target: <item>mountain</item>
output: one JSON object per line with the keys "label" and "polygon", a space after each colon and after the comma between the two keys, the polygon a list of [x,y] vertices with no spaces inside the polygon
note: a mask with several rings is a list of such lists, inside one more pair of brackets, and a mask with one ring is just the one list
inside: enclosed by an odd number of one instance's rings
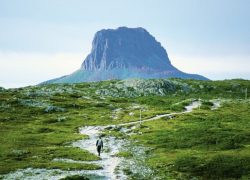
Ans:
{"label": "mountain", "polygon": [[134,28],[120,27],[116,29],[106,29],[98,31],[95,35],[92,44],[92,49],[90,53],[83,62],[80,69],[69,75],[47,81],[43,83],[73,83],[80,82],[99,81],[113,79],[119,79],[142,78],[148,79],[153,78],[166,78],[175,77],[187,79],[209,80],[206,78],[196,74],[188,74],[181,71],[174,67],[169,60],[167,52],[161,45],[149,32],[142,28]]}

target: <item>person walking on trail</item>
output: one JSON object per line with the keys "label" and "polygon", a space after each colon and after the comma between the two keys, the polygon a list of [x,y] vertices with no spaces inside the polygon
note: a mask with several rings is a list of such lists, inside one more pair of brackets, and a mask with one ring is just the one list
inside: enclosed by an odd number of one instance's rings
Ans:
{"label": "person walking on trail", "polygon": [[96,143],[97,150],[99,157],[100,155],[101,151],[103,148],[103,142],[101,137],[100,136]]}

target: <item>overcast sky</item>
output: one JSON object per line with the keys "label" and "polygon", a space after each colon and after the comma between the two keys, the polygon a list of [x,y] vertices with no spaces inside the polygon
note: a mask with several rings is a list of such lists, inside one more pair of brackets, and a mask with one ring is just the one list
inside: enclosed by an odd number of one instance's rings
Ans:
{"label": "overcast sky", "polygon": [[78,69],[88,53],[90,52],[92,39],[97,30],[111,28],[116,28],[120,26],[137,27],[145,27],[167,50],[171,63],[184,72],[201,74],[213,80],[240,78],[250,79],[250,2],[249,0],[132,0],[29,0],[0,0],[0,86],[7,87],[18,87],[36,84],[46,80],[68,74]]}

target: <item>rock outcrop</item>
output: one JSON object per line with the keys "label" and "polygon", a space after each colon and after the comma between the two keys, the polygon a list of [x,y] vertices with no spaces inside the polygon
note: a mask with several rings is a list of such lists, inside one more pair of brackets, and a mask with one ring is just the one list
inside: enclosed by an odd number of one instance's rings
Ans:
{"label": "rock outcrop", "polygon": [[120,79],[143,78],[147,79],[152,78],[165,78],[174,77],[190,79],[208,80],[205,77],[194,74],[188,74],[180,71],[171,64],[166,51],[156,39],[148,32],[142,28],[133,28],[121,27],[117,29],[107,29],[99,31],[96,33],[92,43],[92,49],[90,53],[83,62],[81,68],[72,74],[58,78],[45,82],[46,83],[69,83],[82,82],[97,81],[115,79]]}

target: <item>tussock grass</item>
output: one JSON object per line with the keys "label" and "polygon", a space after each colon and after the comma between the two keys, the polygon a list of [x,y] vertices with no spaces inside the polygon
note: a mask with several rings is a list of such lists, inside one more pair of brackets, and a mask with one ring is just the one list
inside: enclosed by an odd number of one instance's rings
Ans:
{"label": "tussock grass", "polygon": [[[133,136],[131,140],[139,140],[139,143],[152,148],[150,157],[147,161],[149,166],[154,169],[163,177],[177,178],[200,177],[209,179],[212,172],[215,176],[210,178],[228,178],[214,171],[219,164],[224,172],[230,171],[234,172],[227,177],[235,178],[249,176],[249,164],[244,160],[249,155],[249,101],[243,101],[245,88],[250,89],[250,81],[242,80],[210,81],[171,79],[171,89],[164,90],[165,94],[157,95],[157,88],[147,83],[152,89],[152,93],[145,94],[141,93],[145,87],[129,88],[124,91],[119,89],[113,94],[109,92],[107,96],[96,93],[101,89],[107,89],[121,83],[117,80],[94,83],[64,84],[57,84],[37,86],[15,89],[0,89],[0,174],[4,174],[15,170],[29,167],[38,168],[83,169],[96,169],[101,168],[93,164],[78,164],[62,162],[54,162],[52,158],[67,158],[77,160],[96,160],[100,158],[88,152],[70,146],[71,142],[87,137],[78,133],[78,128],[82,126],[116,124],[140,120],[140,109],[142,109],[142,119],[165,113],[180,111],[193,99],[201,98],[203,103],[200,109],[191,114],[177,115],[171,120],[165,119],[144,123],[147,127],[139,130],[142,134]],[[223,107],[214,111],[210,111],[211,104],[209,100],[219,98],[228,101]],[[233,166],[227,167],[228,161],[233,161],[236,167],[244,167],[242,171],[231,171]],[[112,135],[128,138],[118,131],[107,131],[105,135]],[[124,152],[119,155],[128,157],[129,153]],[[160,83],[160,80],[148,82]],[[191,160],[195,165],[188,164]],[[211,167],[209,172],[206,167]],[[116,112],[116,108],[122,111]],[[127,92],[131,97],[127,96]]]}
{"label": "tussock grass", "polygon": [[148,165],[157,171],[163,177],[175,177],[180,176],[185,179],[196,177],[207,179],[241,178],[250,176],[250,163],[249,159],[250,151],[250,135],[249,131],[250,127],[250,110],[249,112],[250,103],[242,102],[236,103],[227,103],[221,108],[215,111],[207,110],[197,110],[192,113],[178,116],[171,120],[159,120],[152,122],[145,122],[144,125],[148,125],[149,129],[141,129],[143,135],[135,135],[132,137],[145,145],[153,148],[151,153],[152,155],[148,160]]}

